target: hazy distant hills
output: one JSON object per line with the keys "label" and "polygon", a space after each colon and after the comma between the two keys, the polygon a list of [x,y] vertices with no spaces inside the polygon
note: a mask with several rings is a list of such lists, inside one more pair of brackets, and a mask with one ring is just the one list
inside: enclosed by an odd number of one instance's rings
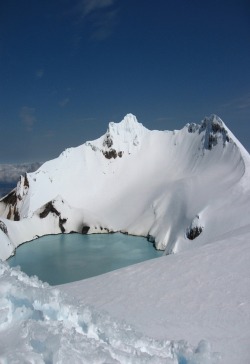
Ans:
{"label": "hazy distant hills", "polygon": [[0,164],[0,197],[5,195],[17,185],[17,182],[20,176],[20,175],[24,175],[27,172],[32,172],[39,168],[40,167],[42,163],[36,162],[35,163],[13,164]]}

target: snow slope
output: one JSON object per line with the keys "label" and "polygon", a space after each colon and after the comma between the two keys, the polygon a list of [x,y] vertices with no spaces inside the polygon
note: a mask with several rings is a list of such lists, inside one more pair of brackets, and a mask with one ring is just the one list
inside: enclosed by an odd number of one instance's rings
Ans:
{"label": "snow slope", "polygon": [[81,303],[93,305],[97,309],[105,310],[117,319],[126,321],[134,324],[136,329],[159,340],[170,338],[176,340],[184,339],[194,345],[201,339],[205,339],[211,344],[213,351],[220,352],[221,356],[221,363],[230,364],[248,364],[250,359],[250,225],[225,236],[220,240],[192,251],[184,252],[155,259],[100,276],[66,285],[60,287],[63,291],[78,298]]}
{"label": "snow slope", "polygon": [[206,118],[199,124],[188,124],[180,131],[150,131],[137,121],[135,116],[129,114],[119,123],[110,123],[106,134],[92,142],[88,142],[76,148],[67,149],[58,158],[45,163],[35,172],[21,177],[16,190],[0,201],[0,211],[2,224],[6,227],[7,235],[0,248],[0,257],[5,260],[18,245],[39,235],[72,231],[93,233],[97,232],[122,231],[130,234],[146,236],[155,241],[157,248],[165,250],[166,254],[181,251],[203,245],[225,233],[248,224],[250,211],[249,173],[250,169],[250,156],[217,115]]}

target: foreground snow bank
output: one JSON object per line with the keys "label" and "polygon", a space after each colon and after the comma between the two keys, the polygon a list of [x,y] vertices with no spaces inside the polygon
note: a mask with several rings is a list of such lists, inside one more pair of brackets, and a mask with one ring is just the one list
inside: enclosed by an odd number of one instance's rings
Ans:
{"label": "foreground snow bank", "polygon": [[167,336],[174,340],[181,338],[194,345],[202,338],[206,338],[210,343],[215,351],[220,352],[223,364],[250,364],[250,358],[250,263],[250,224],[225,234],[217,241],[213,241],[205,246],[180,253],[154,259],[96,277],[60,286],[60,289],[69,295],[75,296],[82,304],[94,306],[96,310],[102,309],[106,311],[118,320],[125,320],[133,324],[137,330],[158,340],[164,340]]}
{"label": "foreground snow bank", "polygon": [[77,303],[74,298],[70,298],[58,289],[51,288],[47,283],[43,283],[35,277],[29,277],[19,270],[9,268],[8,264],[0,262],[0,363],[66,363],[70,362],[79,363],[162,363],[214,364],[219,362],[220,354],[212,353],[209,343],[203,339],[196,348],[183,341],[155,340],[137,332],[129,325],[116,321],[106,314],[97,311],[90,307]]}

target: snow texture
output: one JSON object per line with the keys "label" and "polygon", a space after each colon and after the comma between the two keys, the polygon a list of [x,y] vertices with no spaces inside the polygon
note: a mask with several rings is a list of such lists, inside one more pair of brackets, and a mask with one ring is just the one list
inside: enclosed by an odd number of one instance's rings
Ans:
{"label": "snow texture", "polygon": [[131,326],[113,319],[109,315],[97,311],[90,307],[77,303],[75,299],[69,298],[58,289],[53,289],[47,284],[40,281],[35,277],[30,278],[16,269],[10,269],[6,263],[0,263],[0,339],[0,360],[1,364],[10,363],[67,363],[71,362],[78,363],[122,363],[126,364],[131,363],[151,363],[158,364],[165,363],[214,364],[219,362],[220,355],[211,351],[210,344],[205,340],[200,341],[197,346],[193,347],[184,341],[156,340],[139,333]]}

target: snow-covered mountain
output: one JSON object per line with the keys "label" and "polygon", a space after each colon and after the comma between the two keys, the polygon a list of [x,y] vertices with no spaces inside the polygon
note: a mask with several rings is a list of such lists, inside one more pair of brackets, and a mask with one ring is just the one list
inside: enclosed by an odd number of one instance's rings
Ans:
{"label": "snow-covered mountain", "polygon": [[94,363],[139,364],[143,363],[202,364],[248,364],[250,356],[250,290],[250,221],[250,187],[249,182],[250,156],[218,117],[212,116],[203,120],[200,125],[189,124],[179,131],[169,132],[149,131],[136,121],[134,116],[128,114],[120,124],[111,123],[106,134],[99,139],[76,148],[67,150],[56,159],[46,163],[35,172],[21,177],[16,189],[1,201],[0,238],[0,258],[6,259],[19,244],[38,235],[75,231],[86,233],[95,232],[122,231],[155,239],[156,245],[168,252],[179,252],[85,280],[53,288],[0,261],[0,362],[7,363]]}
{"label": "snow-covered mountain", "polygon": [[76,231],[86,233],[103,233],[111,231],[120,231],[135,235],[142,235],[154,240],[157,248],[164,250],[167,254],[196,247],[210,242],[241,227],[249,225],[250,207],[250,190],[249,186],[250,164],[250,155],[224,124],[220,118],[214,115],[205,119],[199,124],[188,124],[180,131],[150,131],[137,121],[135,116],[129,114],[119,123],[110,122],[107,132],[97,140],[66,150],[57,158],[43,164],[37,171],[21,176],[16,189],[0,201],[2,244],[0,250],[0,257],[6,259],[20,243],[45,234]]}

